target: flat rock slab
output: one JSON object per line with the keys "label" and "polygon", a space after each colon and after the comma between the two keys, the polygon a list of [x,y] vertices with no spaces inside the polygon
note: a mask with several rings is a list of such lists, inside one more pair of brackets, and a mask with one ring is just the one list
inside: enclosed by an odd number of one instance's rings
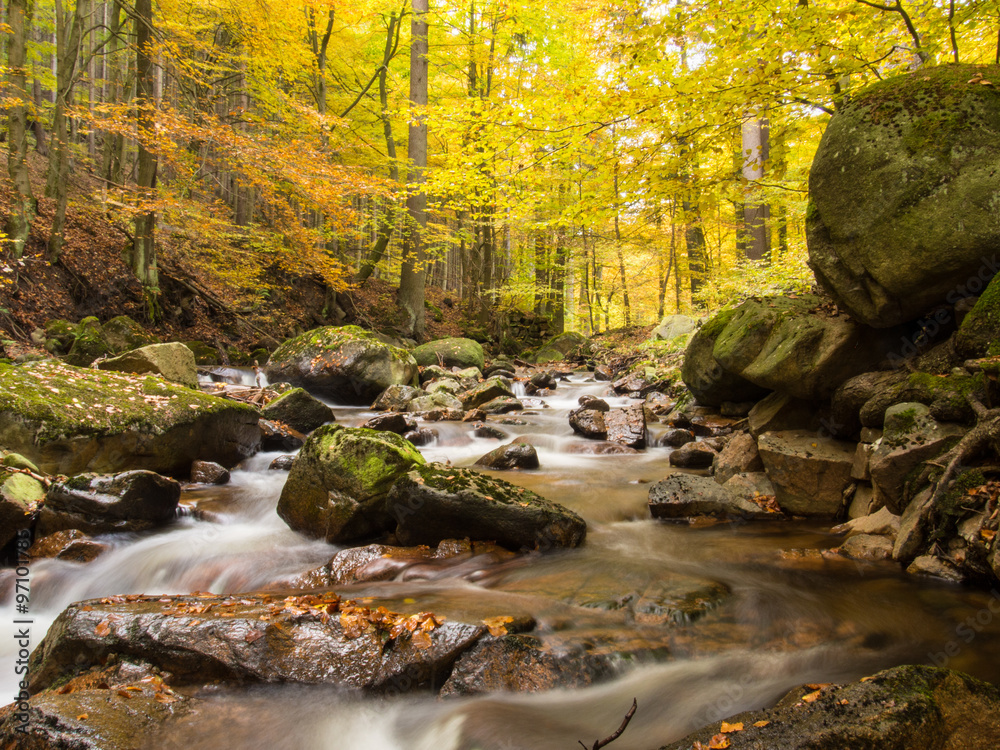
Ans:
{"label": "flat rock slab", "polygon": [[758,450],[768,476],[774,486],[778,503],[785,512],[796,515],[833,517],[838,514],[843,506],[843,492],[849,483],[856,448],[855,444],[823,437],[813,432],[792,430],[766,433],[759,437]]}
{"label": "flat rock slab", "polygon": [[78,672],[100,664],[112,654],[142,660],[172,675],[172,684],[201,684],[215,679],[231,682],[277,682],[324,683],[371,691],[443,682],[456,658],[485,633],[484,625],[446,622],[416,638],[407,631],[394,638],[390,649],[383,639],[389,634],[352,616],[335,594],[281,598],[259,594],[234,596],[115,597],[74,603],[60,614],[30,658],[30,692],[34,694]]}
{"label": "flat rock slab", "polygon": [[756,504],[740,497],[716,482],[713,478],[686,474],[674,474],[652,485],[648,493],[650,514],[655,518],[670,520],[679,520],[702,516],[735,519],[761,519],[775,516]]}

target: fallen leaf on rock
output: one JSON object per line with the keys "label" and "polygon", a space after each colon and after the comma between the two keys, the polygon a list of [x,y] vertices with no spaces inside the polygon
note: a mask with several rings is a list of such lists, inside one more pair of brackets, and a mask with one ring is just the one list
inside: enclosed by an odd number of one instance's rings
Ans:
{"label": "fallen leaf on rock", "polygon": [[84,713],[77,716],[77,720],[86,720],[90,717],[87,716],[89,715]]}
{"label": "fallen leaf on rock", "polygon": [[95,628],[95,634],[100,637],[104,637],[110,634],[111,630],[111,626],[108,620],[102,620]]}
{"label": "fallen leaf on rock", "polygon": [[769,725],[771,721],[765,720],[761,720],[754,723],[753,726],[759,728],[765,727]]}
{"label": "fallen leaf on rock", "polygon": [[734,732],[739,732],[744,730],[744,724],[741,722],[730,724],[722,720],[721,725],[720,732],[726,734]]}
{"label": "fallen leaf on rock", "polygon": [[483,622],[487,627],[491,635],[495,637],[506,635],[508,631],[505,624],[512,622],[513,618],[509,616],[498,616],[484,619]]}
{"label": "fallen leaf on rock", "polygon": [[810,690],[821,690],[829,686],[833,683],[810,683],[803,686]]}
{"label": "fallen leaf on rock", "polygon": [[712,737],[708,746],[709,750],[723,750],[730,747],[730,740],[725,734],[718,734]]}
{"label": "fallen leaf on rock", "polygon": [[816,701],[821,695],[821,690],[817,690],[804,696],[803,696],[801,700],[807,703],[811,703]]}

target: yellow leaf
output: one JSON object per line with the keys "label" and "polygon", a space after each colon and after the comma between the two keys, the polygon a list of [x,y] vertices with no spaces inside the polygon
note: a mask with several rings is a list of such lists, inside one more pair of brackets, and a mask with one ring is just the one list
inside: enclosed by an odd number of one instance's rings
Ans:
{"label": "yellow leaf", "polygon": [[508,631],[507,632],[506,624],[512,622],[513,618],[509,616],[496,616],[498,617],[487,618],[482,621],[487,627],[491,635],[495,637],[506,635]]}
{"label": "yellow leaf", "polygon": [[712,737],[708,746],[709,750],[723,750],[730,747],[730,740],[725,734],[718,734]]}
{"label": "yellow leaf", "polygon": [[759,728],[765,727],[769,725],[771,721],[765,720],[761,720],[754,723],[753,726]]}
{"label": "yellow leaf", "polygon": [[816,701],[821,695],[821,690],[817,690],[804,696],[803,696],[801,700],[807,703],[811,703]]}
{"label": "yellow leaf", "polygon": [[730,724],[724,721],[721,724],[720,732],[726,734],[734,732],[739,732],[744,730],[744,724],[741,722]]}

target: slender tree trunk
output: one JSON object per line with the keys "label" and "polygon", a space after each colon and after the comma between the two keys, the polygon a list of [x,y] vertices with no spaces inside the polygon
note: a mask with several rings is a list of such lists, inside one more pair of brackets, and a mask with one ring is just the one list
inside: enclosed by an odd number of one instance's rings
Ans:
{"label": "slender tree trunk", "polygon": [[615,244],[623,293],[623,303],[625,323],[625,327],[631,327],[631,312],[629,295],[624,258],[623,246],[619,217],[620,211],[619,162],[616,155],[613,180],[614,196],[614,220]]}
{"label": "slender tree trunk", "polygon": [[[154,136],[155,120],[155,72],[151,53],[152,31],[152,0],[135,0],[136,22],[136,113],[138,141],[137,180],[141,203],[148,203],[154,199],[157,173],[157,158],[148,145]],[[160,318],[158,275],[155,240],[156,210],[141,205],[135,219],[135,233],[129,256],[129,265],[143,286],[146,300],[147,313],[152,321]]]}
{"label": "slender tree trunk", "polygon": [[410,101],[414,110],[409,129],[408,155],[411,169],[409,181],[410,191],[407,201],[410,225],[404,238],[403,259],[400,275],[399,302],[406,316],[405,332],[415,338],[423,338],[425,323],[424,297],[425,275],[424,232],[426,228],[426,195],[423,191],[424,172],[427,162],[427,129],[424,110],[427,104],[428,64],[428,0],[412,0],[410,72]]}
{"label": "slender tree trunk", "polygon": [[8,0],[8,23],[10,30],[8,45],[8,58],[9,80],[8,95],[17,100],[9,110],[8,141],[8,173],[13,183],[16,194],[15,202],[7,222],[7,232],[12,245],[14,258],[20,258],[23,254],[37,210],[37,201],[32,194],[27,161],[27,111],[28,94],[26,89],[27,75],[26,65],[27,37],[30,30],[33,7],[33,0]]}
{"label": "slender tree trunk", "polygon": [[77,66],[85,24],[89,12],[87,0],[78,0],[72,18],[66,10],[57,14],[57,72],[52,146],[47,171],[46,196],[55,200],[55,211],[48,243],[48,259],[50,263],[58,263],[64,242],[63,236],[67,204],[71,149],[67,110],[72,100],[73,90],[77,76]]}
{"label": "slender tree trunk", "polygon": [[746,257],[752,260],[767,260],[770,256],[770,206],[759,198],[761,190],[758,183],[764,176],[766,163],[769,157],[769,125],[766,117],[754,115],[744,120],[742,127],[742,151],[744,158],[742,169],[742,175],[746,183],[743,219]]}
{"label": "slender tree trunk", "polygon": [[[120,1],[116,0],[111,5],[109,21],[109,37],[106,49],[105,66],[107,70],[104,98],[105,102],[121,103],[123,99],[123,79],[122,64],[120,58],[121,45],[122,7]],[[107,187],[122,186],[122,155],[124,148],[124,138],[121,134],[105,133],[101,174]]]}

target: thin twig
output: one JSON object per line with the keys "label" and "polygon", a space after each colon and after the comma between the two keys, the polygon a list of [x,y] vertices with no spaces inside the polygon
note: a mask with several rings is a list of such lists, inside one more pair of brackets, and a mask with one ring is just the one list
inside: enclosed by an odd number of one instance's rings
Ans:
{"label": "thin twig", "polygon": [[[636,712],[637,706],[637,701],[633,697],[633,702],[631,707],[618,730],[608,737],[602,740],[595,741],[591,750],[599,750],[620,737],[627,727]],[[587,746],[581,741],[577,742],[586,750]]]}

